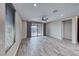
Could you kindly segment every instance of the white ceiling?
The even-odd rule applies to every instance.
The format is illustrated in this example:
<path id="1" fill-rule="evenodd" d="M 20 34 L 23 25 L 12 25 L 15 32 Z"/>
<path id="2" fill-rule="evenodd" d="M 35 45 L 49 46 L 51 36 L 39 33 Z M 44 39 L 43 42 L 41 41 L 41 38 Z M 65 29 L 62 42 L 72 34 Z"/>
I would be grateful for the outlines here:
<path id="1" fill-rule="evenodd" d="M 79 15 L 79 4 L 77 3 L 37 3 L 37 5 L 35 8 L 33 3 L 17 3 L 15 4 L 14 5 L 14 6 L 17 12 L 19 12 L 19 13 L 21 16 L 23 20 L 36 21 L 41 21 L 41 17 L 45 15 L 47 18 L 48 16 L 48 23 L 49 21 L 53 21 L 63 18 L 73 16 Z M 58 10 L 58 12 L 54 13 L 53 12 L 54 10 Z"/>

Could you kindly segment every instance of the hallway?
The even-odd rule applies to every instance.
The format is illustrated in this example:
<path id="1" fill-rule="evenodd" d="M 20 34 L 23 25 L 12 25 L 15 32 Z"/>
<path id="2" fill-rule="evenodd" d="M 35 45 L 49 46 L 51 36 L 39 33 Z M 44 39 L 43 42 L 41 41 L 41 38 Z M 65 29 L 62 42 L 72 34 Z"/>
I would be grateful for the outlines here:
<path id="1" fill-rule="evenodd" d="M 27 39 L 23 39 L 18 50 L 16 55 L 19 56 L 78 56 L 79 54 L 79 44 L 74 45 L 74 44 L 71 43 L 71 41 L 64 39 L 65 40 L 60 40 L 53 38 L 45 36 L 41 36 L 43 37 L 34 37 Z"/>

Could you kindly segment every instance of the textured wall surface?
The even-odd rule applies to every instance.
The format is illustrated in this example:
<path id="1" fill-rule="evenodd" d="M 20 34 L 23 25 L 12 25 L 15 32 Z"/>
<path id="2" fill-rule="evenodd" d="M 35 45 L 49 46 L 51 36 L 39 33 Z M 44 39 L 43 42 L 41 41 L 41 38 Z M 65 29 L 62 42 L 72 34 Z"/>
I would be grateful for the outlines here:
<path id="1" fill-rule="evenodd" d="M 4 38 L 5 34 L 5 4 L 0 4 L 0 55 L 4 55 L 4 49 L 5 45 L 4 47 L 5 39 L 4 41 L 5 37 Z"/>

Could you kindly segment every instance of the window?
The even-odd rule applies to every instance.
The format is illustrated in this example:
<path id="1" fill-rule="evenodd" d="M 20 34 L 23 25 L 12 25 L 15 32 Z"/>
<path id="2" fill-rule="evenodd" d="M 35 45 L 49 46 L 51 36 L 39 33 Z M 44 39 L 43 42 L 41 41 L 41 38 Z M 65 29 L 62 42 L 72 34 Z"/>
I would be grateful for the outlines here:
<path id="1" fill-rule="evenodd" d="M 14 43 L 15 41 L 15 11 L 12 4 L 8 3 L 5 4 L 6 11 L 4 12 L 6 12 L 5 19 L 5 47 L 6 53 Z"/>

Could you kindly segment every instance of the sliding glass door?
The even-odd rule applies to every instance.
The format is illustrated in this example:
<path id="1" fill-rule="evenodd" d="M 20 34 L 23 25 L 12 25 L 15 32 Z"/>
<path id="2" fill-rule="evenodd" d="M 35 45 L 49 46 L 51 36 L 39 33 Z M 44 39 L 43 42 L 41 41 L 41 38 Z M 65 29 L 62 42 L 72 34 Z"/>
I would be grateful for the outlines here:
<path id="1" fill-rule="evenodd" d="M 38 36 L 42 36 L 43 34 L 43 25 L 42 24 L 38 24 L 37 27 Z"/>
<path id="2" fill-rule="evenodd" d="M 37 24 L 33 23 L 31 27 L 31 37 L 36 36 L 37 36 Z"/>
<path id="3" fill-rule="evenodd" d="M 43 25 L 41 24 L 36 23 L 32 23 L 31 28 L 31 37 L 36 36 L 42 36 L 43 34 Z"/>

